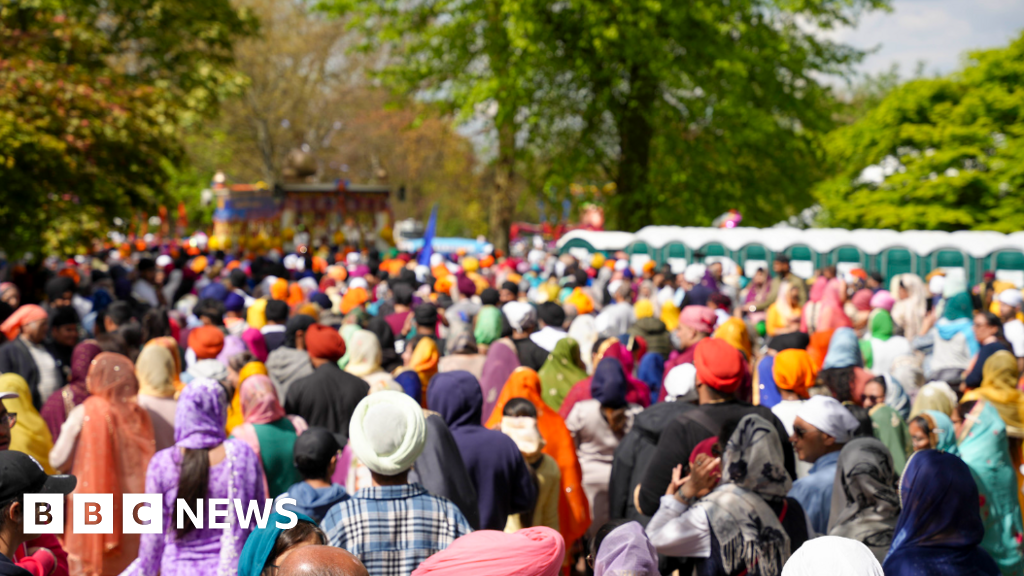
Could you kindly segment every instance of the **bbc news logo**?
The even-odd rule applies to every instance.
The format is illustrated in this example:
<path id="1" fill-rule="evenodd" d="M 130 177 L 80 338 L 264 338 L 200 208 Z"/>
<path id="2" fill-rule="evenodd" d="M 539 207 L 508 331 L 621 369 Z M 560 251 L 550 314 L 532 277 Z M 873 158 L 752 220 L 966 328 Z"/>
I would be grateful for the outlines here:
<path id="1" fill-rule="evenodd" d="M 296 501 L 291 498 L 264 501 L 261 509 L 257 500 L 225 499 L 221 498 L 199 499 L 194 507 L 180 497 L 175 504 L 176 528 L 183 529 L 187 518 L 196 528 L 225 529 L 230 527 L 228 519 L 233 509 L 239 527 L 249 529 L 252 524 L 261 529 L 266 528 L 272 509 L 290 520 L 274 523 L 277 529 L 293 528 L 299 520 L 295 514 L 283 507 L 295 505 Z M 72 532 L 78 534 L 114 534 L 114 494 L 83 494 L 75 493 L 71 495 L 73 516 Z M 160 534 L 164 531 L 163 494 L 123 494 L 122 507 L 122 534 Z M 24 494 L 25 505 L 24 532 L 28 534 L 65 534 L 64 507 L 65 496 L 61 494 Z"/>

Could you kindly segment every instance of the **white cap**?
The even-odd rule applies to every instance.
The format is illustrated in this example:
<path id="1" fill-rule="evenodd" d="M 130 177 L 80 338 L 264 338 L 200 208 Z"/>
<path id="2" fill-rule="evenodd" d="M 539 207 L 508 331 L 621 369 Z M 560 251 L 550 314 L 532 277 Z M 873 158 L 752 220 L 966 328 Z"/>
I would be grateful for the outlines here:
<path id="1" fill-rule="evenodd" d="M 795 415 L 824 433 L 833 437 L 838 444 L 843 444 L 852 439 L 852 434 L 859 426 L 859 421 L 851 414 L 849 410 L 834 398 L 827 396 L 817 395 L 804 402 Z"/>
<path id="2" fill-rule="evenodd" d="M 1014 289 L 1006 289 L 998 294 L 998 301 L 1011 307 L 1016 308 L 1021 306 L 1022 302 L 1022 296 L 1020 290 Z"/>

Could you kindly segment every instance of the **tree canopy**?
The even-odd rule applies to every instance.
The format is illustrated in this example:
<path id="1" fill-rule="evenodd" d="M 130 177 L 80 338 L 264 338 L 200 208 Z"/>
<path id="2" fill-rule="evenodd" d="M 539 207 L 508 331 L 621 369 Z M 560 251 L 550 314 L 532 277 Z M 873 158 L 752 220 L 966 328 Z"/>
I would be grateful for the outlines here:
<path id="1" fill-rule="evenodd" d="M 963 69 L 946 77 L 913 80 L 895 89 L 861 119 L 830 134 L 826 141 L 828 158 L 835 174 L 814 189 L 825 211 L 825 225 L 854 228 L 935 229 L 947 230 L 982 229 L 1010 232 L 1024 229 L 1024 216 L 1019 209 L 1024 201 L 1024 34 L 1008 47 L 970 53 Z"/>

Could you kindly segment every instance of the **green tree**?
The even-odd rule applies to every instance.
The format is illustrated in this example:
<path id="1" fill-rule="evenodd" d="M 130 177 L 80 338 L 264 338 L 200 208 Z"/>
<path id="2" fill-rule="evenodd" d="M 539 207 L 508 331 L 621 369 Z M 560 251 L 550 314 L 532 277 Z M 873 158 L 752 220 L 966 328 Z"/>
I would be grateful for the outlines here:
<path id="1" fill-rule="evenodd" d="M 896 89 L 856 123 L 838 129 L 827 137 L 827 152 L 835 175 L 819 184 L 814 191 L 825 209 L 824 224 L 845 227 L 908 229 L 985 229 L 1009 232 L 1024 229 L 1024 216 L 1019 209 L 1024 199 L 1024 88 L 1024 35 L 1005 48 L 970 53 L 964 69 L 943 78 L 913 80 Z"/>

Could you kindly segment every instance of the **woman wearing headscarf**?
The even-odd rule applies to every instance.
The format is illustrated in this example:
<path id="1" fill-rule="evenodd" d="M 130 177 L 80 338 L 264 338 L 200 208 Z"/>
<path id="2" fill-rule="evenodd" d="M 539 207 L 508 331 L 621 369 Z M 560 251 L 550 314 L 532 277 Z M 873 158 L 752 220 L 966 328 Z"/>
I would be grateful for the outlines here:
<path id="1" fill-rule="evenodd" d="M 886 400 L 870 406 L 865 405 L 872 423 L 872 434 L 885 445 L 892 455 L 895 472 L 901 475 L 912 452 L 912 440 L 908 426 L 901 412 L 890 403 L 891 391 L 894 387 L 899 390 L 899 384 L 888 380 L 884 383 Z M 868 389 L 878 383 L 872 380 Z M 906 407 L 907 402 L 903 401 L 902 407 Z"/>
<path id="2" fill-rule="evenodd" d="M 261 576 L 268 568 L 278 566 L 284 555 L 305 546 L 316 545 L 328 545 L 327 537 L 312 518 L 299 512 L 292 511 L 298 519 L 296 525 L 288 529 L 277 528 L 277 524 L 288 525 L 292 519 L 274 511 L 269 517 L 265 528 L 256 528 L 246 540 L 240 555 L 237 576 Z"/>
<path id="3" fill-rule="evenodd" d="M 986 531 L 979 511 L 979 492 L 969 467 L 959 457 L 931 450 L 925 450 L 914 455 L 910 460 L 901 481 L 899 492 L 902 510 L 896 525 L 890 551 L 883 564 L 886 576 L 916 576 L 924 573 L 933 576 L 959 576 L 966 574 L 985 576 L 1000 576 L 999 566 L 981 546 Z"/>
<path id="4" fill-rule="evenodd" d="M 857 404 L 861 404 L 861 396 L 865 385 L 873 378 L 872 374 L 863 369 L 863 362 L 856 333 L 850 328 L 843 327 L 835 330 L 829 344 L 828 352 L 818 376 L 818 385 L 827 387 L 833 396 L 841 402 L 852 401 Z"/>
<path id="5" fill-rule="evenodd" d="M 916 416 L 929 410 L 935 410 L 941 412 L 947 416 L 951 415 L 958 403 L 958 396 L 946 382 L 942 381 L 933 381 L 922 387 L 918 392 L 914 400 L 910 415 L 911 419 Z"/>
<path id="6" fill-rule="evenodd" d="M 696 574 L 720 576 L 746 573 L 752 576 L 778 576 L 792 551 L 807 540 L 808 521 L 798 502 L 786 496 L 793 482 L 785 469 L 782 444 L 773 425 L 760 416 L 751 414 L 743 417 L 725 443 L 721 460 L 699 456 L 693 470 L 684 479 L 681 464 L 673 472 L 673 479 L 646 531 L 658 552 L 666 556 L 696 558 Z M 717 483 L 712 471 L 720 465 L 721 481 Z"/>
<path id="7" fill-rule="evenodd" d="M 619 526 L 608 533 L 602 541 L 593 560 L 594 576 L 618 576 L 627 574 L 631 576 L 660 576 L 657 552 L 647 537 L 640 523 L 633 521 Z"/>
<path id="8" fill-rule="evenodd" d="M 970 365 L 971 359 L 978 351 L 980 347 L 973 330 L 973 305 L 971 297 L 966 291 L 954 294 L 945 301 L 942 318 L 937 321 L 931 331 L 934 343 L 929 368 L 929 379 L 940 380 L 955 384 L 960 382 L 962 372 Z"/>
<path id="9" fill-rule="evenodd" d="M 579 315 L 572 321 L 568 330 L 568 336 L 577 342 L 579 347 L 581 360 L 582 360 L 586 374 L 592 373 L 594 364 L 593 359 L 593 349 L 595 344 L 599 338 L 599 333 L 596 322 L 595 317 L 591 315 Z"/>
<path id="10" fill-rule="evenodd" d="M 590 524 L 588 503 L 582 488 L 582 469 L 576 453 L 576 445 L 570 432 L 561 416 L 544 402 L 541 392 L 543 384 L 537 373 L 527 367 L 519 367 L 511 374 L 485 426 L 494 429 L 501 425 L 506 403 L 513 398 L 522 398 L 532 402 L 537 412 L 537 425 L 544 442 L 543 452 L 554 459 L 561 473 L 561 487 L 558 505 L 559 517 L 559 530 L 566 542 L 574 542 L 585 533 Z"/>
<path id="11" fill-rule="evenodd" d="M 296 439 L 309 425 L 298 415 L 286 415 L 278 399 L 272 383 L 267 375 L 255 374 L 244 379 L 240 384 L 241 407 L 244 422 L 231 430 L 231 436 L 245 442 L 259 456 L 268 497 L 275 498 L 286 491 L 289 486 L 302 479 L 293 464 L 293 447 Z"/>
<path id="12" fill-rule="evenodd" d="M 868 320 L 869 332 L 861 342 L 861 349 L 864 359 L 864 366 L 878 376 L 889 372 L 892 362 L 896 357 L 913 353 L 906 338 L 899 336 L 893 336 L 893 325 L 890 313 L 883 308 L 875 308 L 871 313 Z"/>
<path id="13" fill-rule="evenodd" d="M 546 527 L 532 527 L 511 534 L 493 530 L 481 530 L 460 537 L 445 549 L 432 555 L 412 572 L 412 576 L 461 576 L 469 574 L 476 576 L 505 576 L 512 574 L 519 576 L 558 576 L 566 550 L 566 545 L 558 532 Z"/>
<path id="14" fill-rule="evenodd" d="M 890 282 L 890 292 L 896 299 L 891 311 L 893 322 L 902 329 L 904 336 L 910 341 L 921 335 L 921 330 L 927 310 L 927 304 L 928 296 L 926 287 L 920 277 L 915 274 L 906 273 L 895 276 Z"/>
<path id="15" fill-rule="evenodd" d="M 133 400 L 140 388 L 131 361 L 123 355 L 108 352 L 99 354 L 92 363 L 86 381 L 91 396 L 80 406 L 84 415 L 71 469 L 78 482 L 77 493 L 113 494 L 113 509 L 114 528 L 112 534 L 85 534 L 73 530 L 73 510 L 66 516 L 65 547 L 68 553 L 71 573 L 91 575 L 118 575 L 137 557 L 139 549 L 139 535 L 123 533 L 121 505 L 125 493 L 144 493 L 147 466 L 155 451 L 153 429 L 148 412 Z"/>
<path id="16" fill-rule="evenodd" d="M 504 386 L 513 372 L 520 366 L 518 354 L 512 341 L 507 338 L 502 338 L 492 343 L 489 348 L 479 381 L 483 397 L 483 403 L 482 414 L 484 419 L 488 418 L 492 413 Z"/>
<path id="17" fill-rule="evenodd" d="M 581 357 L 580 345 L 572 337 L 567 337 L 558 341 L 545 363 L 538 372 L 541 384 L 543 401 L 551 408 L 557 411 L 573 386 L 587 377 Z"/>
<path id="18" fill-rule="evenodd" d="M 165 347 L 158 345 L 146 345 L 140 353 L 135 366 L 135 374 L 138 381 L 138 404 L 148 412 L 153 428 L 156 450 L 161 450 L 174 444 L 174 421 L 177 403 L 175 399 L 176 393 L 173 378 L 175 368 L 173 356 Z"/>
<path id="19" fill-rule="evenodd" d="M 61 427 L 73 408 L 81 404 L 89 395 L 86 385 L 86 378 L 92 360 L 102 351 L 94 340 L 87 340 L 76 345 L 71 356 L 71 373 L 68 383 L 56 393 L 51 395 L 46 401 L 39 413 L 45 421 L 54 441 L 59 437 Z"/>
<path id="20" fill-rule="evenodd" d="M 17 423 L 11 429 L 10 445 L 8 449 L 25 453 L 36 459 L 48 474 L 55 474 L 56 470 L 50 465 L 49 454 L 53 447 L 53 441 L 46 423 L 32 404 L 32 396 L 27 383 L 23 377 L 14 373 L 0 374 L 0 393 L 15 393 L 17 397 L 2 399 L 8 413 L 17 414 Z"/>
<path id="21" fill-rule="evenodd" d="M 833 536 L 823 536 L 807 542 L 794 553 L 783 568 L 782 576 L 818 576 L 825 574 L 832 576 L 885 576 L 881 565 L 870 549 L 863 544 L 848 538 Z"/>
<path id="22" fill-rule="evenodd" d="M 834 278 L 827 282 L 821 300 L 821 306 L 818 316 L 815 332 L 823 332 L 830 331 L 845 327 L 850 328 L 854 325 L 844 309 L 845 295 L 845 283 L 838 279 Z"/>
<path id="23" fill-rule="evenodd" d="M 775 302 L 768 307 L 765 326 L 767 334 L 771 336 L 788 332 L 798 331 L 800 327 L 801 310 L 799 306 L 800 292 L 798 288 L 787 281 L 781 285 Z"/>
<path id="24" fill-rule="evenodd" d="M 361 329 L 358 323 L 351 322 L 353 323 L 346 323 L 340 328 L 339 332 L 346 347 L 346 353 L 338 361 L 338 367 L 344 370 L 350 360 L 351 351 L 349 348 L 349 341 L 353 334 L 354 334 Z"/>
<path id="25" fill-rule="evenodd" d="M 915 452 L 923 450 L 932 449 L 952 454 L 959 455 L 959 451 L 956 433 L 956 428 L 950 417 L 945 413 L 935 410 L 927 410 L 913 417 L 908 424 L 912 444 Z"/>
<path id="26" fill-rule="evenodd" d="M 609 482 L 615 449 L 631 428 L 635 415 L 643 410 L 639 405 L 628 403 L 626 398 L 627 380 L 620 362 L 612 358 L 604 358 L 599 362 L 591 382 L 591 399 L 576 402 L 565 421 L 566 426 L 576 440 L 577 453 L 583 474 L 583 487 L 590 507 L 593 530 L 601 526 L 609 519 Z"/>
<path id="27" fill-rule="evenodd" d="M 376 335 L 382 351 L 381 366 L 386 372 L 391 373 L 397 368 L 401 366 L 402 362 L 395 349 L 395 336 L 389 325 L 383 318 L 375 317 L 368 324 L 367 329 Z"/>
<path id="28" fill-rule="evenodd" d="M 438 372 L 447 372 L 457 370 L 466 370 L 479 380 L 482 376 L 483 367 L 487 357 L 480 353 L 474 338 L 471 326 L 466 322 L 453 323 L 446 342 L 446 354 L 438 362 Z"/>
<path id="29" fill-rule="evenodd" d="M 404 367 L 416 373 L 420 380 L 421 386 L 421 402 L 424 408 L 428 408 L 426 403 L 428 386 L 434 375 L 438 373 L 438 367 L 440 356 L 436 341 L 429 337 L 420 337 L 418 341 L 414 340 L 408 345 L 412 347 L 412 354 Z"/>
<path id="30" fill-rule="evenodd" d="M 477 344 L 481 349 L 481 353 L 486 354 L 486 348 L 501 337 L 502 325 L 503 317 L 501 311 L 498 307 L 491 305 L 484 305 L 477 314 L 474 321 L 475 325 L 473 331 L 473 335 Z"/>
<path id="31" fill-rule="evenodd" d="M 894 470 L 892 458 L 887 448 L 875 438 L 857 438 L 846 444 L 840 453 L 832 495 L 828 534 L 852 539 L 865 544 L 880 562 L 884 560 L 890 546 L 900 510 L 898 490 L 898 473 Z"/>
<path id="32" fill-rule="evenodd" d="M 385 389 L 402 390 L 401 386 L 382 368 L 381 363 L 383 356 L 381 346 L 375 334 L 367 330 L 359 330 L 350 336 L 346 349 L 350 357 L 345 371 L 361 378 L 368 383 L 372 392 Z"/>
<path id="33" fill-rule="evenodd" d="M 172 379 L 176 394 L 180 393 L 184 389 L 184 384 L 180 378 L 182 370 L 181 352 L 177 342 L 173 337 L 166 336 L 151 339 L 146 345 L 158 345 L 164 347 L 171 353 L 174 363 L 174 369 Z"/>
<path id="34" fill-rule="evenodd" d="M 186 515 L 181 529 L 176 527 L 176 499 L 182 499 L 194 510 L 199 499 L 223 498 L 262 502 L 265 496 L 259 459 L 250 447 L 241 440 L 226 438 L 225 427 L 228 403 L 226 389 L 216 381 L 200 378 L 189 383 L 179 396 L 175 422 L 175 445 L 156 453 L 151 460 L 146 474 L 145 493 L 163 495 L 163 530 L 159 533 L 142 535 L 138 558 L 123 572 L 124 576 L 161 575 L 213 576 L 228 572 L 237 565 L 241 550 L 255 523 L 242 529 L 233 506 L 228 506 L 227 528 L 196 527 Z"/>
<path id="35" fill-rule="evenodd" d="M 985 531 L 981 545 L 994 559 L 1005 576 L 1024 574 L 1024 560 L 1021 556 L 1017 536 L 1023 533 L 1018 485 L 1008 449 L 1006 427 L 995 408 L 988 401 L 976 401 L 972 407 L 969 402 L 961 408 L 969 409 L 957 436 L 959 443 L 958 449 L 961 458 L 971 469 L 983 500 L 982 515 Z"/>

